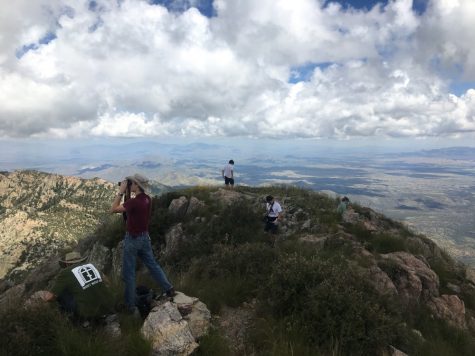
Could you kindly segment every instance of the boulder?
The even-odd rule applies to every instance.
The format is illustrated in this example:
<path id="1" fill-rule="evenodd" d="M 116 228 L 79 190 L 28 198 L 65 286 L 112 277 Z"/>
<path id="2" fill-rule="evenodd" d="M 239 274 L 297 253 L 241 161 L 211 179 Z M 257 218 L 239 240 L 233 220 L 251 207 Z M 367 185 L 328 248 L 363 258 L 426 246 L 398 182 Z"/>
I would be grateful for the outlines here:
<path id="1" fill-rule="evenodd" d="M 184 316 L 184 319 L 188 321 L 189 326 L 193 336 L 197 339 L 199 339 L 207 334 L 210 326 L 211 314 L 209 310 L 205 304 L 201 301 L 197 301 L 197 302 L 193 304 L 192 309 L 190 313 Z"/>
<path id="2" fill-rule="evenodd" d="M 368 278 L 369 283 L 374 287 L 376 291 L 382 295 L 397 295 L 398 293 L 397 289 L 390 277 L 377 266 L 371 266 L 368 270 L 370 279 Z"/>
<path id="3" fill-rule="evenodd" d="M 456 295 L 442 295 L 439 297 L 432 297 L 427 303 L 427 305 L 438 318 L 445 320 L 450 324 L 460 329 L 466 329 L 467 327 L 465 316 L 465 309 L 464 302 Z"/>
<path id="4" fill-rule="evenodd" d="M 163 254 L 166 256 L 172 255 L 179 247 L 180 246 L 180 242 L 184 240 L 185 238 L 182 226 L 182 223 L 179 223 L 179 224 L 172 226 L 169 231 L 165 234 L 165 243 L 166 245 Z"/>
<path id="5" fill-rule="evenodd" d="M 216 199 L 215 200 L 220 202 L 225 205 L 229 205 L 236 201 L 245 197 L 244 195 L 240 193 L 233 190 L 219 188 L 216 192 L 212 193 L 211 194 L 212 198 Z"/>
<path id="6" fill-rule="evenodd" d="M 24 281 L 27 291 L 35 291 L 41 289 L 49 289 L 52 282 L 61 269 L 57 258 L 53 258 L 45 262 L 31 272 Z"/>
<path id="7" fill-rule="evenodd" d="M 187 215 L 191 214 L 195 212 L 201 208 L 205 207 L 205 203 L 201 201 L 195 197 L 191 197 L 189 203 L 186 213 Z"/>
<path id="8" fill-rule="evenodd" d="M 343 214 L 342 216 L 343 222 L 351 224 L 355 224 L 359 222 L 360 221 L 360 217 L 359 214 L 352 209 L 347 209 Z"/>
<path id="9" fill-rule="evenodd" d="M 389 348 L 389 354 L 392 356 L 408 356 L 407 354 L 401 351 L 394 347 L 395 346 L 390 345 Z"/>
<path id="10" fill-rule="evenodd" d="M 104 329 L 106 333 L 110 336 L 115 337 L 120 337 L 122 333 L 121 334 L 121 330 L 118 315 L 116 314 L 110 314 L 112 315 L 108 315 L 105 319 L 105 324 Z"/>
<path id="11" fill-rule="evenodd" d="M 9 309 L 7 308 L 11 307 L 18 304 L 17 303 L 23 299 L 23 297 L 25 290 L 25 284 L 22 283 L 10 288 L 0 296 L 0 310 Z"/>
<path id="12" fill-rule="evenodd" d="M 188 206 L 188 201 L 186 197 L 185 196 L 181 196 L 181 197 L 172 200 L 168 208 L 169 212 L 170 212 L 175 215 L 180 217 L 184 216 L 187 210 Z"/>
<path id="13" fill-rule="evenodd" d="M 154 307 L 145 320 L 141 330 L 142 335 L 150 341 L 152 345 L 152 355 L 190 355 L 198 346 L 192 334 L 187 322 L 182 317 L 176 305 L 170 302 L 165 303 Z"/>
<path id="14" fill-rule="evenodd" d="M 193 336 L 198 339 L 207 334 L 210 326 L 211 314 L 205 304 L 200 301 L 196 298 L 187 296 L 181 292 L 177 292 L 177 294 L 173 300 L 184 319 L 187 321 Z"/>
<path id="15" fill-rule="evenodd" d="M 123 245 L 124 243 L 122 239 L 112 251 L 112 278 L 116 280 L 120 280 L 122 277 L 122 269 L 123 249 Z"/>
<path id="16" fill-rule="evenodd" d="M 431 297 L 438 296 L 439 283 L 439 279 L 437 275 L 425 262 L 411 254 L 404 252 L 395 252 L 381 255 L 382 259 L 391 263 L 393 272 L 388 274 L 397 289 L 398 293 L 404 302 L 410 303 L 428 299 Z"/>
<path id="17" fill-rule="evenodd" d="M 104 272 L 109 265 L 110 263 L 111 255 L 111 251 L 100 243 L 96 242 L 93 246 L 90 253 L 89 257 L 88 262 L 92 263 L 99 271 L 103 271 Z"/>

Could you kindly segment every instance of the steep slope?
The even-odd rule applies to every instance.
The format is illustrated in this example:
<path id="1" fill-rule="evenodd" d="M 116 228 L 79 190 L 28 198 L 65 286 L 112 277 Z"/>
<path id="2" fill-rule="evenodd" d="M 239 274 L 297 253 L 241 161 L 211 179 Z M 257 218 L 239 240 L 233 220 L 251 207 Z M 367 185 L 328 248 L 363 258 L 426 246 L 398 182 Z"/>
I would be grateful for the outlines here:
<path id="1" fill-rule="evenodd" d="M 75 244 L 81 239 L 95 230 L 98 223 L 106 213 L 115 192 L 112 184 L 100 179 L 93 179 L 89 180 L 31 171 L 16 171 L 11 173 L 5 172 L 0 174 L 0 262 L 0 279 L 13 269 L 11 277 L 23 275 L 22 271 L 28 270 L 38 265 L 44 258 L 68 246 Z"/>

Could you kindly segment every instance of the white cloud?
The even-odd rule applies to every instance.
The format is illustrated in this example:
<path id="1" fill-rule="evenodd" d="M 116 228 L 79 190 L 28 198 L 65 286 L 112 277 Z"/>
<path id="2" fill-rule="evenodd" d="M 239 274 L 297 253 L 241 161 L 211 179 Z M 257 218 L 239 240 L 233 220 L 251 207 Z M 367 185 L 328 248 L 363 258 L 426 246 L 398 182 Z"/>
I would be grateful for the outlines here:
<path id="1" fill-rule="evenodd" d="M 86 0 L 40 0 L 33 2 L 22 0 L 0 7 L 0 136 L 74 137 L 81 136 L 154 136 L 158 135 L 279 137 L 428 136 L 458 135 L 475 131 L 475 103 L 473 90 L 459 97 L 449 94 L 451 78 L 446 71 L 457 67 L 466 81 L 475 80 L 474 23 L 475 4 L 469 0 L 433 0 L 426 13 L 420 17 L 412 13 L 412 0 L 395 0 L 367 11 L 345 10 L 335 2 L 322 7 L 323 1 L 307 0 L 290 1 L 284 0 L 214 0 L 217 17 L 207 18 L 194 8 L 181 12 L 173 12 L 144 0 L 100 0 L 92 12 Z M 288 83 L 290 74 L 302 66 L 328 62 L 336 64 L 322 67 L 317 66 L 307 82 Z M 184 9 L 198 2 L 185 0 L 177 3 L 175 10 Z M 57 37 L 48 43 L 39 43 L 49 32 Z"/>

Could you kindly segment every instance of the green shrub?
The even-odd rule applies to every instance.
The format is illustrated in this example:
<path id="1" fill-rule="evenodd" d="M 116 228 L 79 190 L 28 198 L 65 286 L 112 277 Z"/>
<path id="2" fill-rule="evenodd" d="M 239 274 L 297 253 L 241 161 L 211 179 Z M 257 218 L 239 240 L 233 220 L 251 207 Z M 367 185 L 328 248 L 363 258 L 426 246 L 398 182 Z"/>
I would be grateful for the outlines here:
<path id="1" fill-rule="evenodd" d="M 321 349 L 332 349 L 337 345 L 344 354 L 373 354 L 381 348 L 394 340 L 398 334 L 400 326 L 399 317 L 394 305 L 375 293 L 372 288 L 367 285 L 363 277 L 354 272 L 343 259 L 322 260 L 317 257 L 307 259 L 295 254 L 287 256 L 282 256 L 281 260 L 275 265 L 265 292 L 268 297 L 267 302 L 276 318 L 285 320 L 292 323 L 304 332 L 309 341 Z"/>
<path id="2" fill-rule="evenodd" d="M 260 215 L 253 208 L 250 202 L 243 200 L 239 200 L 225 209 L 220 210 L 220 215 L 215 215 L 206 223 L 191 221 L 184 225 L 184 234 L 188 238 L 179 245 L 175 253 L 168 256 L 163 262 L 170 265 L 176 270 L 183 271 L 187 270 L 191 263 L 192 259 L 207 255 L 213 253 L 214 247 L 217 245 L 223 244 L 236 246 L 241 244 L 266 241 L 269 237 L 264 233 Z"/>
<path id="3" fill-rule="evenodd" d="M 430 267 L 439 277 L 440 284 L 441 288 L 445 288 L 448 283 L 457 283 L 459 278 L 457 269 L 454 260 L 445 253 L 440 256 L 434 256 L 428 259 Z"/>
<path id="4" fill-rule="evenodd" d="M 207 335 L 206 335 L 199 340 L 199 347 L 195 354 L 198 356 L 230 356 L 234 354 L 231 351 L 227 341 L 220 333 L 217 328 L 211 327 Z"/>
<path id="5" fill-rule="evenodd" d="M 59 313 L 58 309 L 51 305 L 44 305 L 32 310 L 28 310 L 20 306 L 16 307 L 12 305 L 6 310 L 2 311 L 0 318 L 0 342 L 2 355 L 14 355 L 18 356 L 27 355 L 58 355 L 61 351 L 56 343 L 58 330 L 67 326 L 67 320 Z"/>
<path id="6" fill-rule="evenodd" d="M 410 354 L 417 355 L 430 355 L 453 356 L 473 355 L 475 348 L 475 338 L 466 331 L 453 327 L 443 320 L 433 318 L 429 310 L 420 307 L 410 312 L 411 318 L 410 322 L 414 328 L 422 332 L 426 342 L 417 343 L 413 345 L 409 345 L 412 349 L 409 349 Z"/>
<path id="7" fill-rule="evenodd" d="M 239 246 L 225 245 L 215 245 L 213 253 L 205 257 L 194 259 L 189 270 L 176 277 L 177 287 L 185 292 L 198 297 L 214 312 L 218 312 L 223 305 L 236 306 L 249 299 L 256 296 L 258 292 L 269 276 L 275 257 L 275 251 L 267 245 L 260 243 L 247 243 Z"/>
<path id="8" fill-rule="evenodd" d="M 357 224 L 345 224 L 345 231 L 354 236 L 361 242 L 369 241 L 372 237 L 372 232 L 367 229 L 363 224 L 359 223 Z"/>
<path id="9" fill-rule="evenodd" d="M 249 347 L 249 354 L 283 356 L 291 355 L 306 356 L 331 355 L 338 354 L 336 345 L 326 352 L 320 351 L 313 345 L 309 343 L 304 331 L 299 328 L 295 323 L 281 319 L 272 318 L 271 316 L 264 316 L 254 319 L 253 324 L 248 332 Z"/>
<path id="10" fill-rule="evenodd" d="M 103 245 L 107 247 L 112 248 L 116 247 L 119 241 L 123 239 L 125 232 L 125 224 L 123 219 L 121 215 L 117 214 L 114 214 L 109 216 L 99 225 L 94 234 L 97 240 L 102 242 Z"/>
<path id="11" fill-rule="evenodd" d="M 30 355 L 46 356 L 55 355 L 74 356 L 91 355 L 104 356 L 149 355 L 151 350 L 150 343 L 142 338 L 140 331 L 140 324 L 131 324 L 121 319 L 122 336 L 118 339 L 107 334 L 101 325 L 94 325 L 86 329 L 76 323 L 72 323 L 64 314 L 60 313 L 56 303 L 45 303 L 34 308 L 26 309 L 20 306 L 12 305 L 0 313 L 0 327 L 2 331 L 0 335 L 0 355 L 13 355 L 17 356 Z"/>
<path id="12" fill-rule="evenodd" d="M 382 253 L 384 254 L 394 252 L 403 251 L 407 251 L 404 238 L 383 233 L 381 233 L 371 237 L 366 245 L 368 250 L 372 252 Z"/>
<path id="13" fill-rule="evenodd" d="M 472 285 L 468 284 L 463 284 L 461 290 L 461 297 L 464 302 L 466 307 L 475 311 L 475 289 Z"/>

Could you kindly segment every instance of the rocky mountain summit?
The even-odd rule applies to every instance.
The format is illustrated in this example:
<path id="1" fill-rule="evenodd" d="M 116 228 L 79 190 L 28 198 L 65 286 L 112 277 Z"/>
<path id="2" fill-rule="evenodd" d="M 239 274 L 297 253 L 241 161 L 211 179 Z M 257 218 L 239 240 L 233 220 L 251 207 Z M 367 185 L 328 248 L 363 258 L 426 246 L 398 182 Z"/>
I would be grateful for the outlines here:
<path id="1" fill-rule="evenodd" d="M 94 231 L 100 220 L 105 216 L 115 191 L 112 184 L 101 179 L 93 179 L 89 180 L 33 171 L 0 172 L 0 279 L 10 273 L 12 279 L 14 276 L 21 277 L 27 271 L 37 266 L 47 257 L 65 248 L 75 245 L 78 241 Z"/>
<path id="2" fill-rule="evenodd" d="M 342 214 L 336 213 L 337 200 L 328 196 L 299 188 L 285 186 L 263 188 L 241 187 L 235 191 L 212 187 L 198 187 L 167 193 L 155 198 L 150 229 L 151 238 L 155 251 L 176 289 L 183 292 L 181 305 L 166 302 L 158 304 L 139 327 L 141 337 L 149 343 L 136 355 L 187 355 L 193 353 L 208 355 L 285 355 L 289 354 L 308 355 L 398 355 L 409 354 L 432 355 L 472 355 L 475 345 L 475 272 L 454 260 L 427 237 L 413 233 L 401 224 L 358 204 L 354 204 Z M 118 218 L 102 225 L 77 247 L 84 254 L 116 284 L 118 299 L 122 297 L 120 282 L 123 222 Z M 34 271 L 21 284 L 0 286 L 0 308 L 5 310 L 15 301 L 26 300 L 38 290 L 50 286 L 58 270 L 57 256 L 51 255 L 50 260 Z M 265 196 L 269 194 L 274 195 L 284 208 L 284 219 L 280 222 L 277 236 L 264 233 L 262 218 L 265 211 Z M 31 316 L 23 323 L 13 317 L 5 319 L 19 331 L 10 335 L 10 340 L 20 339 L 36 319 Z M 98 348 L 109 342 L 109 335 L 101 341 L 74 331 L 79 339 L 88 338 L 88 344 Z M 154 285 L 143 266 L 138 266 L 138 280 L 148 285 Z M 121 320 L 122 340 L 131 340 L 131 332 Z M 123 344 L 120 350 L 113 349 L 114 355 L 127 353 L 131 344 Z M 66 346 L 53 343 L 47 346 L 54 350 L 64 350 Z M 56 330 L 56 341 L 64 331 Z"/>

